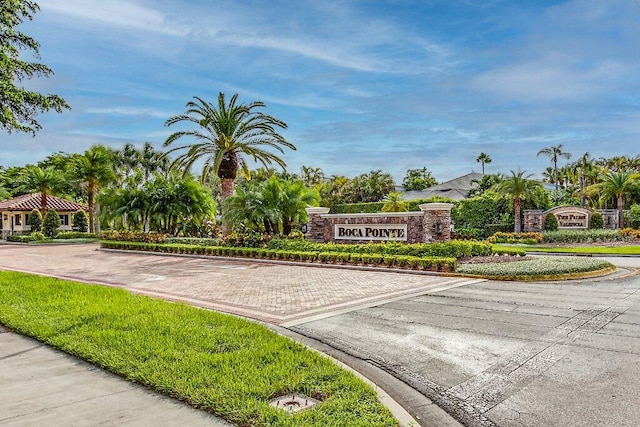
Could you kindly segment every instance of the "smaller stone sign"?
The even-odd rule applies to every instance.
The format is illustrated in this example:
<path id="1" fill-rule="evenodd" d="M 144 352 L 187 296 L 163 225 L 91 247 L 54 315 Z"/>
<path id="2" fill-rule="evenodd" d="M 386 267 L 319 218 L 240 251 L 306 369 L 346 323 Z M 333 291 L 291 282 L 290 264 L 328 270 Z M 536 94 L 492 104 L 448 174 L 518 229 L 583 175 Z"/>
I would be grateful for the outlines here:
<path id="1" fill-rule="evenodd" d="M 374 241 L 407 241 L 407 224 L 335 224 L 334 229 L 334 236 L 335 240 L 351 240 Z"/>
<path id="2" fill-rule="evenodd" d="M 564 211 L 555 213 L 556 218 L 558 222 L 558 228 L 564 228 L 562 229 L 573 228 L 582 228 L 586 229 L 589 228 L 589 216 L 585 213 L 574 211 Z"/>

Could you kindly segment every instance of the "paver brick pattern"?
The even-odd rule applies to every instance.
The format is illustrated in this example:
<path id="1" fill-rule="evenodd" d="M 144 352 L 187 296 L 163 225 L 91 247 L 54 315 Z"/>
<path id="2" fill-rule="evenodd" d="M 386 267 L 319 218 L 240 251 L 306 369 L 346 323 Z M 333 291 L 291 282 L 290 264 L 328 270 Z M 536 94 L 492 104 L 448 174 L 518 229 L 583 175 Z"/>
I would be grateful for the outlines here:
<path id="1" fill-rule="evenodd" d="M 0 246 L 0 268 L 25 271 L 82 281 L 104 283 L 129 289 L 133 291 L 165 298 L 184 301 L 205 307 L 278 323 L 310 312 L 329 311 L 338 307 L 355 306 L 365 301 L 373 301 L 430 289 L 453 283 L 461 279 L 371 271 L 362 271 L 259 263 L 247 261 L 131 253 L 119 253 L 100 251 L 97 244 L 84 245 Z"/>

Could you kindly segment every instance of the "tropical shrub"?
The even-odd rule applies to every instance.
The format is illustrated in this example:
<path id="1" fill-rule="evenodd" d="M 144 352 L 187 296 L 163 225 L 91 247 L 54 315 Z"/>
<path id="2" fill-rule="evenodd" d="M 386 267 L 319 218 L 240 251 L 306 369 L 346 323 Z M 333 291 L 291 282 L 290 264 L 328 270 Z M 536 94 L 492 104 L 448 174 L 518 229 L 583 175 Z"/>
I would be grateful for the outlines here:
<path id="1" fill-rule="evenodd" d="M 602 215 L 598 212 L 594 212 L 591 217 L 590 224 L 589 223 L 590 229 L 603 229 L 604 227 L 604 220 Z"/>
<path id="2" fill-rule="evenodd" d="M 629 228 L 625 228 L 623 229 L 619 229 L 618 232 L 623 236 L 629 239 L 634 240 L 640 240 L 640 229 Z"/>
<path id="3" fill-rule="evenodd" d="M 44 235 L 48 238 L 54 238 L 58 232 L 58 229 L 61 225 L 61 220 L 59 214 L 54 210 L 48 210 L 45 216 L 43 224 L 43 231 Z"/>
<path id="4" fill-rule="evenodd" d="M 499 224 L 488 224 L 484 226 L 484 235 L 486 239 L 493 235 L 499 232 L 506 233 L 512 232 L 513 228 L 513 224 L 497 223 Z"/>
<path id="5" fill-rule="evenodd" d="M 211 246 L 205 247 L 197 245 L 148 243 L 144 242 L 118 241 L 101 241 L 101 247 L 108 249 L 147 251 L 178 254 L 191 254 L 215 256 L 262 258 L 289 261 L 330 263 L 335 264 L 361 264 L 365 265 L 410 268 L 433 271 L 451 272 L 455 271 L 457 263 L 456 259 L 452 257 L 420 257 L 405 255 L 374 253 L 356 253 L 333 251 L 311 251 L 277 250 L 258 248 L 246 248 Z"/>
<path id="6" fill-rule="evenodd" d="M 93 233 L 82 232 L 76 231 L 67 231 L 63 232 L 59 232 L 55 237 L 55 239 L 94 239 L 98 238 L 97 234 Z"/>
<path id="7" fill-rule="evenodd" d="M 521 232 L 517 233 L 513 232 L 497 232 L 490 237 L 486 240 L 490 243 L 513 243 L 530 244 L 534 244 L 539 243 L 543 241 L 543 235 L 538 232 Z"/>
<path id="8" fill-rule="evenodd" d="M 27 243 L 35 240 L 35 238 L 31 235 L 9 235 L 5 238 L 8 242 Z"/>
<path id="9" fill-rule="evenodd" d="M 122 232 L 116 231 L 114 232 L 104 232 L 100 233 L 99 238 L 102 240 L 121 241 L 134 242 L 159 243 L 164 243 L 170 235 L 167 234 L 151 232 L 152 233 L 130 232 Z"/>
<path id="10" fill-rule="evenodd" d="M 558 230 L 558 222 L 556 216 L 552 214 L 547 214 L 544 220 L 543 229 L 545 231 L 554 231 Z"/>
<path id="11" fill-rule="evenodd" d="M 27 225 L 29 225 L 32 233 L 35 232 L 39 232 L 42 230 L 43 220 L 42 216 L 39 210 L 34 208 L 28 216 L 27 221 Z"/>
<path id="12" fill-rule="evenodd" d="M 623 241 L 627 238 L 616 230 L 600 229 L 592 229 L 590 230 L 561 230 L 545 232 L 542 233 L 543 241 L 545 243 L 583 243 L 604 242 Z"/>
<path id="13" fill-rule="evenodd" d="M 484 231 L 479 228 L 456 228 L 453 235 L 453 238 L 459 240 L 482 240 L 484 237 Z"/>
<path id="14" fill-rule="evenodd" d="M 640 229 L 640 204 L 635 204 L 630 207 L 630 209 L 624 212 L 624 218 L 625 218 L 624 222 L 625 226 L 629 228 Z"/>
<path id="15" fill-rule="evenodd" d="M 32 233 L 31 232 L 31 237 L 32 237 L 34 241 L 42 241 L 46 239 L 46 236 L 41 231 L 37 231 Z"/>
<path id="16" fill-rule="evenodd" d="M 74 213 L 72 221 L 72 230 L 76 232 L 86 233 L 89 228 L 89 223 L 87 215 L 83 210 Z"/>
<path id="17" fill-rule="evenodd" d="M 282 239 L 272 239 L 267 246 L 271 249 L 288 250 L 316 251 L 319 252 L 343 252 L 369 254 L 392 255 L 404 255 L 420 257 L 446 257 L 459 258 L 475 256 L 484 256 L 492 254 L 491 245 L 483 242 L 467 241 L 460 241 L 456 240 L 443 243 L 422 243 L 410 244 L 394 242 L 358 244 L 346 244 L 320 243 Z"/>

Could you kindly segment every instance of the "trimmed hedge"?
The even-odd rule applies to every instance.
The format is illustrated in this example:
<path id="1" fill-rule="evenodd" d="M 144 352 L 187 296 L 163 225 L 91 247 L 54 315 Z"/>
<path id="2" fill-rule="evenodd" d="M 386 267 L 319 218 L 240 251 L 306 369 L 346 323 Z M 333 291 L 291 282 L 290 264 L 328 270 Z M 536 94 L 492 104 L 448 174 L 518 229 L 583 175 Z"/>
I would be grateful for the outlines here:
<path id="1" fill-rule="evenodd" d="M 511 243 L 526 244 L 534 244 L 539 243 L 543 241 L 543 234 L 538 232 L 522 232 L 518 233 L 512 232 L 496 232 L 486 240 L 490 243 L 506 243 L 513 244 Z"/>
<path id="2" fill-rule="evenodd" d="M 165 253 L 213 256 L 241 257 L 304 262 L 316 262 L 328 264 L 349 264 L 413 269 L 430 271 L 451 272 L 455 271 L 457 262 L 455 257 L 424 257 L 394 254 L 370 253 L 355 253 L 332 251 L 313 251 L 255 248 L 245 248 L 222 246 L 205 246 L 199 245 L 112 241 L 101 241 L 101 247 L 107 249 L 148 251 Z"/>
<path id="3" fill-rule="evenodd" d="M 627 240 L 627 237 L 618 230 L 602 229 L 592 229 L 588 230 L 562 230 L 546 232 L 542 233 L 544 243 L 581 243 L 604 242 L 622 241 Z"/>
<path id="4" fill-rule="evenodd" d="M 306 241 L 289 240 L 281 239 L 273 239 L 268 245 L 269 249 L 312 251 L 344 252 L 370 254 L 397 255 L 403 255 L 419 257 L 442 257 L 459 258 L 477 256 L 486 256 L 492 254 L 492 249 L 490 244 L 482 242 L 468 241 L 452 241 L 444 243 L 423 243 L 411 244 L 392 242 L 383 243 L 351 244 L 318 243 Z"/>
<path id="5" fill-rule="evenodd" d="M 82 232 L 74 231 L 67 231 L 65 232 L 59 232 L 55 237 L 55 239 L 79 239 L 83 238 L 88 239 L 96 239 L 98 238 L 97 234 L 93 233 Z"/>
<path id="6" fill-rule="evenodd" d="M 6 238 L 7 241 L 10 242 L 26 243 L 34 241 L 35 239 L 33 236 L 29 235 L 8 235 Z"/>

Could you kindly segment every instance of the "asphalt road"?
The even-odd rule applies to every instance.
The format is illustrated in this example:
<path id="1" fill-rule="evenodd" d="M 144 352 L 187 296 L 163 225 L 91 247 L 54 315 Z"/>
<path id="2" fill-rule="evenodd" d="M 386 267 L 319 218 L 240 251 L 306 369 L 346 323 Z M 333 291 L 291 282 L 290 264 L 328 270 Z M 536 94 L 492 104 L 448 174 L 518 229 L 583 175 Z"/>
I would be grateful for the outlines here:
<path id="1" fill-rule="evenodd" d="M 314 338 L 381 367 L 420 391 L 464 424 L 472 426 L 634 426 L 640 424 L 640 294 L 640 276 L 632 269 L 607 278 L 550 283 L 482 282 L 360 310 L 292 327 L 295 331 Z M 617 264 L 633 267 L 638 264 L 638 259 L 614 259 Z"/>

